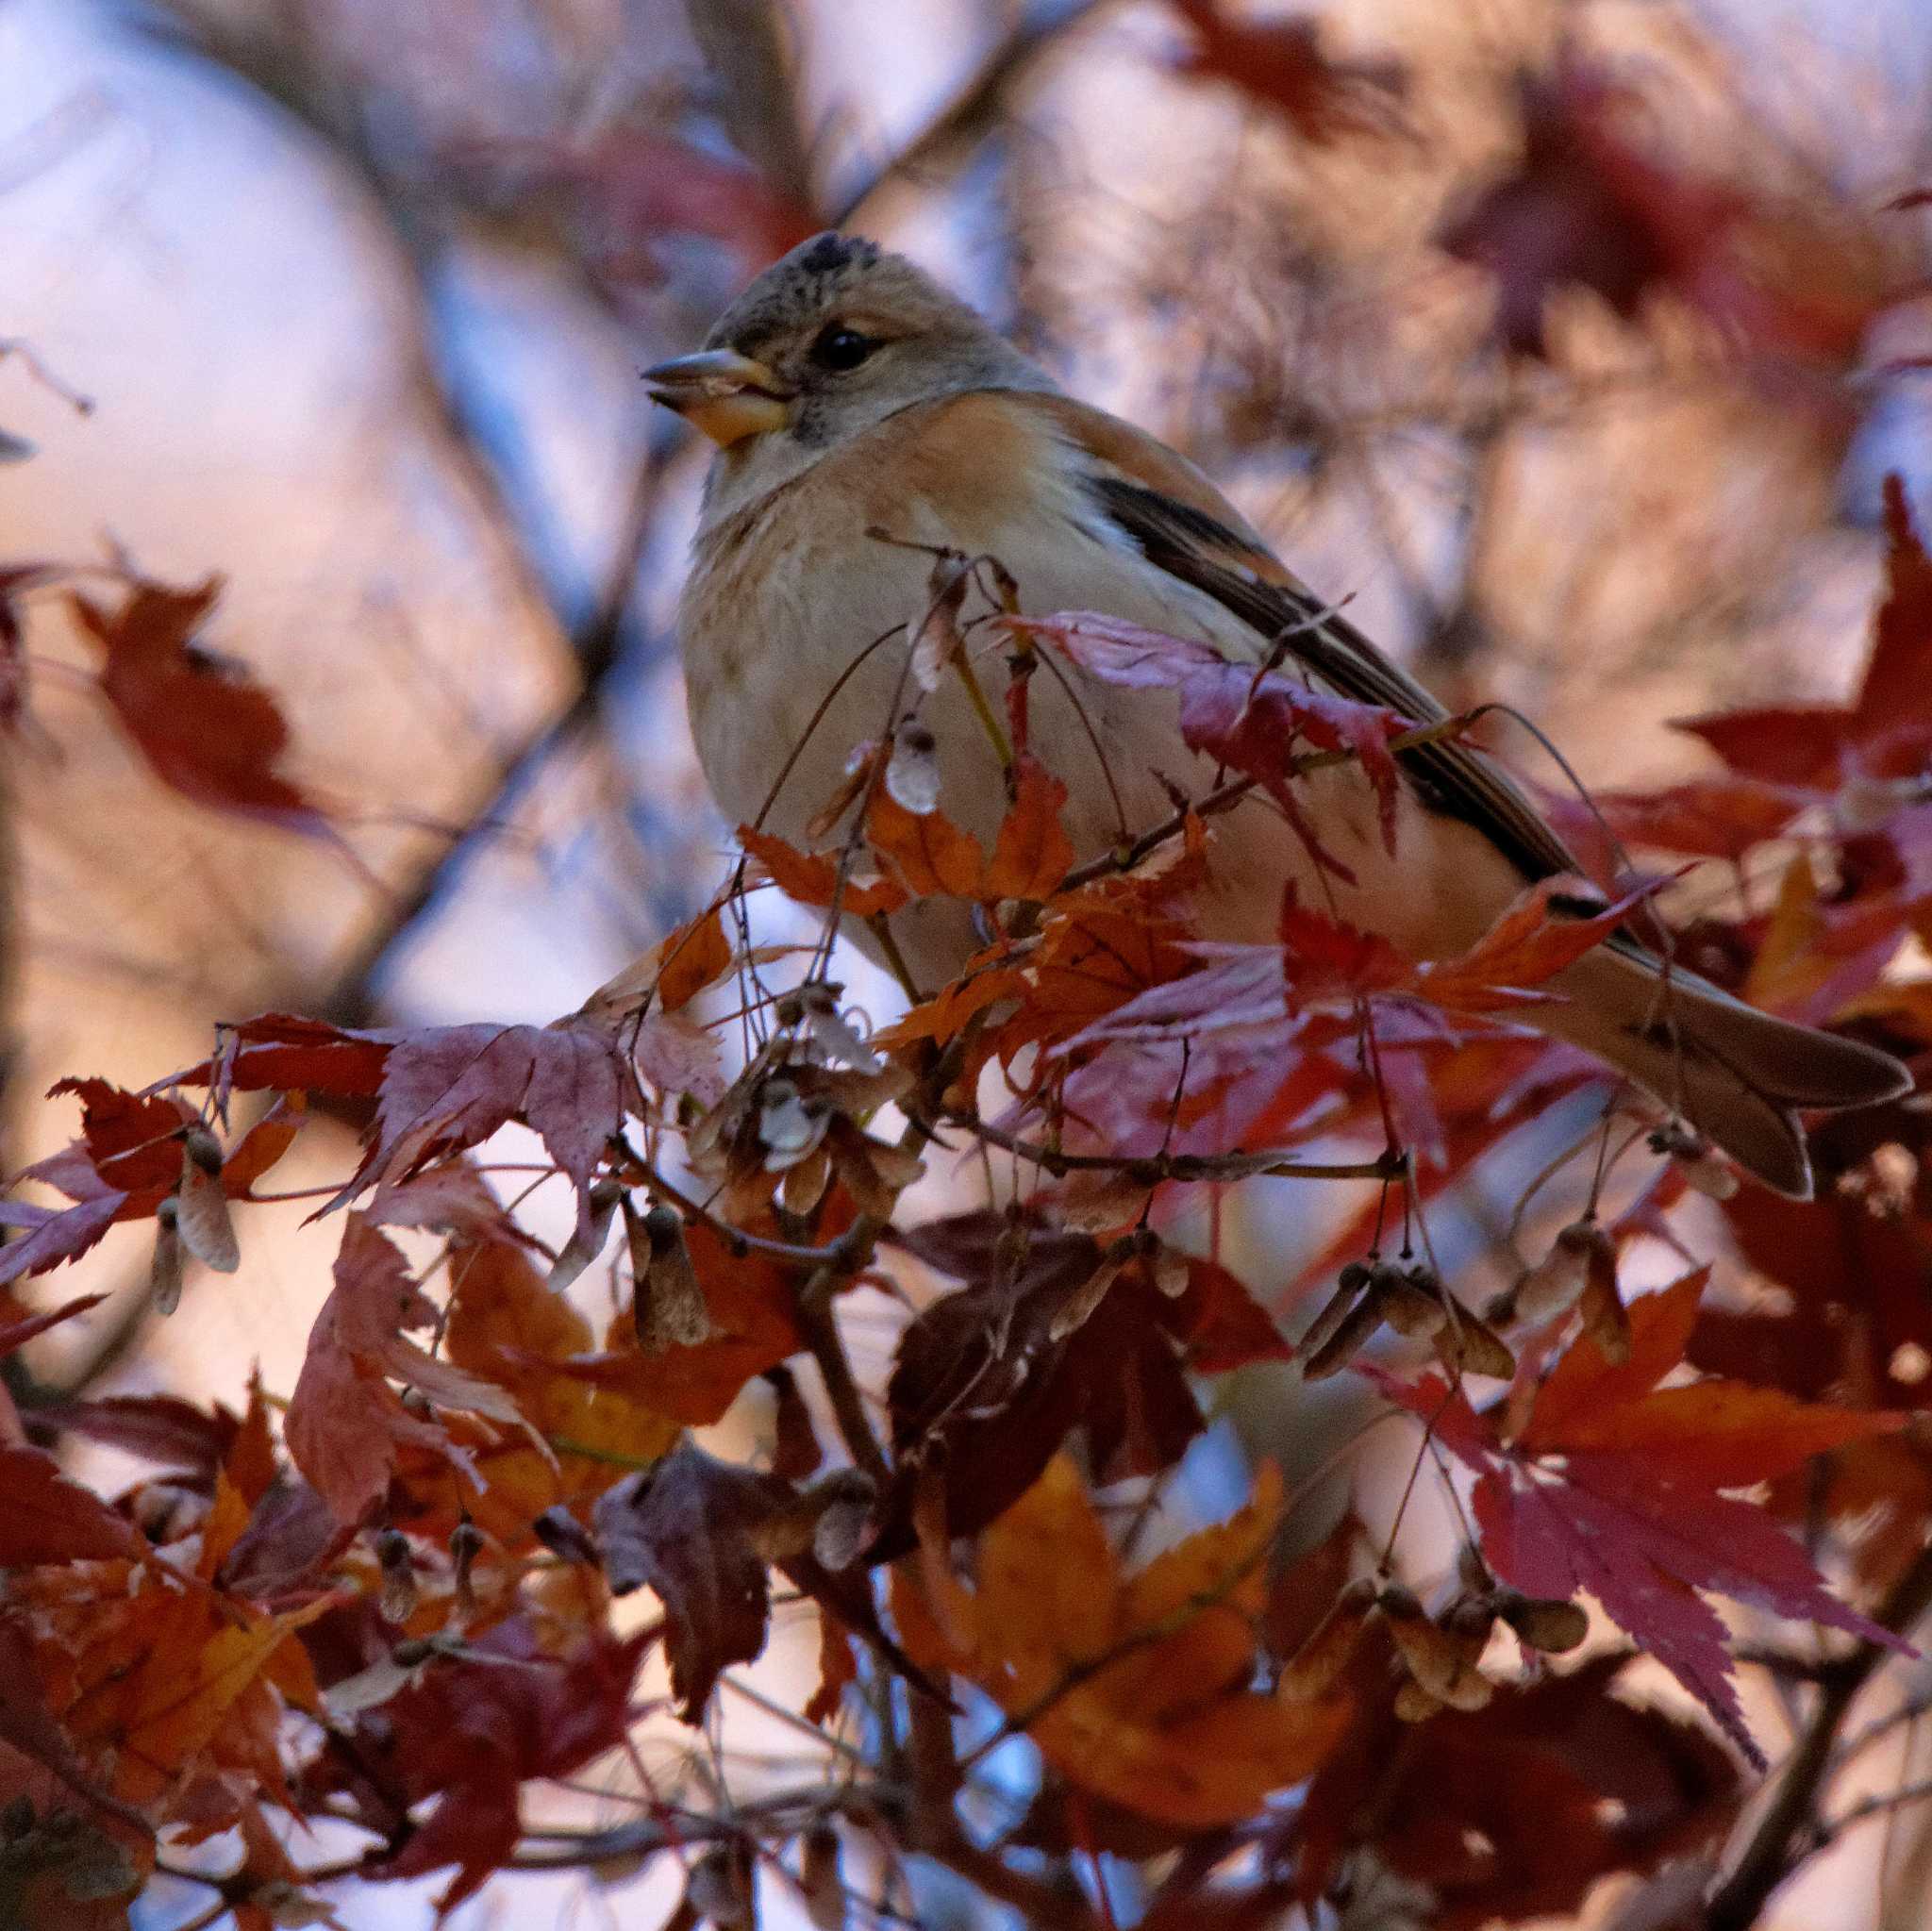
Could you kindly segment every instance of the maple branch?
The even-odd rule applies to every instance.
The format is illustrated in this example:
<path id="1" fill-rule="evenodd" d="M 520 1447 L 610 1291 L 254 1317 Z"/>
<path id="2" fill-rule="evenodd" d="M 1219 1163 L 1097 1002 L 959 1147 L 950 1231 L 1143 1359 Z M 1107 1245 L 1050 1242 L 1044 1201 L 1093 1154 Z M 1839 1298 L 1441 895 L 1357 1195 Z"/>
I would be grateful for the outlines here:
<path id="1" fill-rule="evenodd" d="M 908 1806 L 905 1794 L 871 1783 L 866 1786 L 815 1787 L 739 1805 L 729 1816 L 682 1811 L 675 1820 L 641 1818 L 594 1832 L 546 1832 L 541 1849 L 526 1840 L 508 1860 L 511 1868 L 526 1871 L 590 1869 L 674 1849 L 688 1843 L 756 1839 L 759 1824 L 780 1838 L 795 1835 L 801 1819 L 840 1815 L 910 1852 L 928 1857 L 1022 1914 L 1023 1922 L 1055 1931 L 1098 1931 L 1099 1923 L 1076 1886 L 1030 1876 L 1010 1867 L 996 1852 L 974 1844 L 946 1808 L 924 1810 Z"/>
<path id="2" fill-rule="evenodd" d="M 975 146 L 992 128 L 1012 93 L 1063 37 L 1111 4 L 1111 0 L 1062 0 L 1059 5 L 1041 8 L 1036 17 L 1018 25 L 986 57 L 977 70 L 924 127 L 841 201 L 830 215 L 830 225 L 846 227 L 882 190 L 904 178 L 937 174 Z"/>
<path id="3" fill-rule="evenodd" d="M 832 1312 L 833 1298 L 849 1274 L 828 1264 L 793 1290 L 793 1316 L 819 1370 L 845 1446 L 856 1463 L 883 1489 L 891 1473 L 864 1407 L 864 1403 Z"/>
<path id="4" fill-rule="evenodd" d="M 675 1185 L 620 1137 L 620 1143 L 652 1194 L 717 1235 L 736 1255 L 754 1253 L 811 1273 L 792 1289 L 791 1311 L 819 1371 L 841 1435 L 855 1463 L 883 1487 L 891 1473 L 865 1411 L 864 1403 L 831 1310 L 836 1292 L 869 1263 L 881 1224 L 862 1215 L 834 1241 L 816 1247 L 752 1234 L 723 1220 Z"/>
<path id="5" fill-rule="evenodd" d="M 1011 1867 L 994 1851 L 977 1846 L 956 1825 L 941 1834 L 924 1834 L 916 1847 L 988 1895 L 1018 1912 L 1024 1924 L 1058 1931 L 1099 1931 L 1105 1921 L 1097 1917 L 1070 1875 L 1060 1882 L 1030 1876 Z"/>
<path id="6" fill-rule="evenodd" d="M 862 1824 L 874 1823 L 891 1794 L 872 1795 L 878 1786 L 812 1784 L 738 1803 L 726 1815 L 675 1807 L 673 1815 L 658 1813 L 595 1829 L 529 1828 L 523 1832 L 524 1844 L 512 1860 L 515 1868 L 525 1870 L 564 1870 L 585 1868 L 675 1848 L 689 1841 L 725 1841 L 754 1837 L 759 1824 L 783 1837 L 795 1833 L 801 1820 L 842 1814 Z M 536 1841 L 556 1848 L 530 1849 Z"/>
<path id="7" fill-rule="evenodd" d="M 840 1239 L 819 1272 L 794 1290 L 792 1313 L 821 1373 L 841 1436 L 856 1463 L 884 1488 L 891 1478 L 891 1469 L 874 1435 L 832 1309 L 837 1290 L 870 1263 L 889 1220 L 861 1212 Z M 903 1104 L 908 1123 L 897 1143 L 901 1151 L 915 1153 L 935 1136 L 920 1115 L 936 1103 L 960 1064 L 963 1043 L 957 1041 L 944 1052 L 929 1054 L 914 1092 Z"/>
<path id="8" fill-rule="evenodd" d="M 735 1258 L 756 1254 L 785 1265 L 806 1270 L 845 1266 L 857 1250 L 850 1229 L 837 1240 L 820 1246 L 798 1243 L 750 1232 L 727 1222 L 669 1180 L 655 1164 L 646 1160 L 625 1140 L 624 1148 L 652 1197 L 675 1208 L 690 1222 L 703 1225 L 724 1243 Z"/>
<path id="9" fill-rule="evenodd" d="M 1733 1869 L 1707 1904 L 1704 1931 L 1751 1931 L 1773 1893 L 1825 1839 L 1815 1810 L 1821 1788 L 1834 1761 L 1839 1733 L 1853 1705 L 1891 1650 L 1869 1639 L 1849 1654 L 1824 1680 L 1816 1710 L 1783 1769 L 1779 1788 Z M 1875 1619 L 1884 1629 L 1902 1636 L 1932 1606 L 1932 1545 L 1926 1546 L 1890 1591 Z"/>
<path id="10" fill-rule="evenodd" d="M 452 842 L 414 878 L 350 961 L 341 970 L 316 1010 L 343 1026 L 367 1024 L 375 1014 L 377 986 L 385 964 L 483 849 L 499 837 L 504 821 L 554 757 L 593 729 L 601 720 L 607 689 L 625 656 L 623 649 L 640 564 L 656 518 L 662 483 L 684 433 L 682 423 L 661 424 L 654 420 L 647 429 L 620 537 L 593 609 L 564 640 L 578 678 L 576 691 L 560 708 L 533 728 L 499 763 L 490 781 L 488 795 Z M 483 459 L 472 450 L 468 468 L 480 468 Z M 463 432 L 453 421 L 451 434 L 460 439 Z"/>
<path id="11" fill-rule="evenodd" d="M 1838 1763 L 1840 1768 L 1868 1751 L 1902 1726 L 1918 1722 L 1932 1712 L 1932 1690 L 1925 1690 L 1905 1698 L 1895 1706 L 1871 1722 L 1845 1740 L 1838 1753 Z"/>
<path id="12" fill-rule="evenodd" d="M 1120 1156 L 1067 1153 L 1058 1148 L 1024 1139 L 981 1119 L 949 1112 L 942 1119 L 1036 1166 L 1056 1179 L 1080 1171 L 1104 1172 L 1150 1187 L 1165 1182 L 1222 1181 L 1262 1176 L 1327 1180 L 1372 1179 L 1393 1183 L 1407 1174 L 1407 1156 L 1392 1149 L 1367 1160 L 1351 1162 L 1316 1162 L 1298 1160 L 1275 1151 L 1209 1155 Z M 918 1122 L 926 1138 L 937 1138 L 936 1130 L 927 1123 Z"/>
<path id="13" fill-rule="evenodd" d="M 1811 1849 L 1823 1849 L 1850 1828 L 1875 1816 L 1897 1810 L 1932 1798 L 1932 1777 L 1903 1786 L 1890 1791 L 1874 1794 L 1855 1804 L 1836 1817 L 1821 1820 L 1817 1825 Z"/>

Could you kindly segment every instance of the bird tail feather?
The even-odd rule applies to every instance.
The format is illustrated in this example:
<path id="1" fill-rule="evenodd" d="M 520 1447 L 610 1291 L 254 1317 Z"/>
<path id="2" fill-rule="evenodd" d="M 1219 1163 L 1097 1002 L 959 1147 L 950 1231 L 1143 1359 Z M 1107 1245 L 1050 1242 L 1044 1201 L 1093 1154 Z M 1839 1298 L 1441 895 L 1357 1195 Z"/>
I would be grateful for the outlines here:
<path id="1" fill-rule="evenodd" d="M 1809 1198 L 1813 1179 L 1798 1108 L 1843 1109 L 1892 1099 L 1910 1089 L 1912 1076 L 1895 1057 L 1868 1045 L 1763 1013 L 1701 978 L 1637 947 L 1613 941 L 1585 956 L 1552 983 L 1565 1000 L 1537 1012 L 1538 1028 L 1583 1047 L 1618 1067 L 1766 1184 L 1791 1198 Z"/>

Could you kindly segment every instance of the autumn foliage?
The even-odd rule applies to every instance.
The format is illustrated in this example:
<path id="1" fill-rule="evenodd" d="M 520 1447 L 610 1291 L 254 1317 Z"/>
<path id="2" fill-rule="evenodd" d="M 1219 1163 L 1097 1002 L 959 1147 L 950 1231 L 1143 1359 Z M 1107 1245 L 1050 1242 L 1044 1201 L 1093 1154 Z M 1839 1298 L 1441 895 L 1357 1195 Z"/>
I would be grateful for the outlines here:
<path id="1" fill-rule="evenodd" d="M 685 1922 L 735 1923 L 761 1864 L 789 1869 L 822 1923 L 843 1922 L 840 1856 L 916 1845 L 1045 1923 L 1103 1923 L 1108 1905 L 1041 1886 L 1028 1846 L 1162 1865 L 1144 1923 L 1244 1923 L 1385 1876 L 1424 1888 L 1452 1926 L 1575 1906 L 1597 1878 L 1718 1848 L 1774 1742 L 1740 1696 L 1738 1646 L 1802 1679 L 1904 1656 L 1927 1588 L 1925 1128 L 1916 1101 L 1831 1123 L 1811 1203 L 1738 1187 L 1719 1160 L 1574 1051 L 1509 1027 L 1555 973 L 1702 859 L 1770 883 L 1679 939 L 1762 1004 L 1914 1053 L 1932 1042 L 1932 1002 L 1901 958 L 1931 933 L 1932 564 L 1894 491 L 1888 590 L 1853 702 L 1691 719 L 1723 768 L 1690 787 L 1568 807 L 1619 905 L 1602 919 L 1564 918 L 1535 890 L 1465 957 L 1423 968 L 1291 900 L 1275 946 L 1196 946 L 1187 918 L 1230 798 L 1260 786 L 1291 813 L 1307 761 L 1358 757 L 1385 789 L 1412 725 L 1080 613 L 1021 623 L 990 601 L 928 668 L 982 681 L 1009 731 L 1009 808 L 991 851 L 951 824 L 905 728 L 863 752 L 814 852 L 744 827 L 741 859 L 714 906 L 553 1024 L 353 1029 L 276 1014 L 223 1026 L 207 1059 L 135 1093 L 83 1076 L 55 1089 L 80 1129 L 6 1207 L 7 1351 L 95 1306 L 26 1297 L 120 1222 L 150 1224 L 160 1307 L 247 1266 L 249 1205 L 320 1111 L 360 1124 L 363 1156 L 313 1217 L 334 1273 L 295 1384 L 205 1409 L 162 1394 L 7 1408 L 0 1745 L 18 1922 L 113 1924 L 158 1851 L 231 1831 L 241 1851 L 222 1895 L 245 1931 L 291 1922 L 326 1885 L 446 1872 L 445 1905 L 528 1858 L 523 1792 L 593 1766 L 655 1714 L 641 1671 L 657 1655 L 675 1719 L 702 1725 L 725 1674 L 764 1649 L 778 1590 L 816 1606 L 823 1675 L 797 1720 L 860 1753 L 864 1773 L 741 1811 L 645 1788 L 638 1821 L 586 1839 L 585 1861 L 681 1860 Z M 1448 1501 L 1459 1555 L 1428 1554 L 1394 1514 L 1310 1524 L 1266 1459 L 1231 1512 L 1203 1522 L 1186 1473 L 1216 1377 L 1291 1360 L 1307 1381 L 1353 1371 L 1409 1423 L 1421 1490 Z M 1091 677 L 1177 689 L 1183 734 L 1219 759 L 1225 781 L 1112 854 L 1076 865 L 1025 697 L 1049 651 Z M 152 722 L 146 680 L 197 678 L 189 628 L 208 599 L 141 585 L 82 616 L 108 652 L 102 688 L 163 778 L 226 807 L 303 821 L 267 693 L 224 682 L 235 730 L 212 763 Z M 941 897 L 977 907 L 984 949 L 884 1028 L 846 1007 L 822 944 L 758 941 L 745 915 L 774 890 L 810 930 Z M 1241 1279 L 1198 1234 L 1197 1204 L 1326 1178 L 1361 1196 L 1314 1267 Z M 1515 1188 L 1514 1271 L 1487 1291 L 1434 1257 L 1434 1210 L 1497 1182 Z M 546 1247 L 492 1176 L 491 1140 L 526 1126 L 575 1207 L 563 1244 Z M 854 1370 L 846 1308 L 925 1282 L 875 1386 Z M 1031 1808 L 1003 1834 L 974 1822 L 979 1766 L 1027 1751 Z M 154 1471 L 129 1490 L 98 1494 L 62 1471 L 78 1442 L 125 1449 Z M 993 1193 L 980 1205 L 922 1210 L 916 1184 L 979 1149 Z M 317 1866 L 282 1827 L 303 1817 L 354 1825 L 361 1849 Z M 774 1419 L 752 1455 L 691 1438 L 750 1403 Z M 1583 1130 L 1523 1192 L 1524 1155 L 1557 1107 Z M 887 1803 L 868 1783 L 889 1755 L 914 1793 Z M 1686 1692 L 1634 1694 L 1641 1654 Z M 1534 1196 L 1571 1188 L 1561 1225 Z"/>
<path id="2" fill-rule="evenodd" d="M 1358 764 L 1392 840 L 1404 765 L 1444 738 L 1523 749 L 1495 714 L 1417 722 L 1086 610 L 1025 618 L 999 558 L 935 557 L 928 605 L 905 616 L 907 714 L 881 719 L 799 842 L 746 823 L 703 909 L 550 1024 L 352 1024 L 292 1010 L 231 1016 L 193 1063 L 130 1091 L 82 1064 L 45 1096 L 72 1140 L 10 1177 L 0 1234 L 0 1924 L 116 1931 L 158 1872 L 202 1886 L 201 1928 L 348 1923 L 375 1889 L 428 1879 L 443 1912 L 544 1869 L 660 1887 L 666 1929 L 916 1923 L 919 1867 L 1035 1926 L 1480 1928 L 1634 1898 L 1647 1931 L 1751 1931 L 1774 1889 L 1853 1823 L 1927 1795 L 1872 1788 L 1868 1750 L 1932 1709 L 1918 1663 L 1932 1564 L 1932 558 L 1897 477 L 1882 492 L 1885 574 L 1857 689 L 1843 704 L 1751 704 L 1679 721 L 1700 774 L 1657 789 L 1539 796 L 1609 909 L 1574 917 L 1572 878 L 1533 886 L 1463 955 L 1421 964 L 1291 894 L 1269 944 L 1204 943 L 1192 909 L 1254 793 L 1300 829 L 1309 772 Z M 1488 291 L 1472 358 L 1491 430 L 1559 364 L 1576 297 L 1630 326 L 1659 312 L 1831 447 L 1873 323 L 1909 282 L 1902 259 L 1831 198 L 1677 157 L 1608 62 L 1567 42 L 1515 90 L 1518 148 L 1431 228 L 1429 247 Z M 1622 926 L 1765 1009 L 1878 1044 L 1914 1066 L 1922 1092 L 1814 1126 L 1815 1199 L 1774 1196 L 1585 1054 L 1524 1028 L 1560 972 Z M 24 605 L 59 607 L 102 729 L 175 798 L 353 857 L 341 804 L 289 774 L 294 731 L 275 691 L 204 641 L 223 588 L 0 557 L 0 725 L 30 716 Z M 462 147 L 447 163 L 548 195 L 588 276 L 635 294 L 694 236 L 763 262 L 824 213 L 718 143 L 644 125 Z M 31 1373 L 43 1335 L 86 1331 L 114 1309 L 60 1271 L 138 1241 L 146 1305 L 254 1290 L 260 1220 L 297 1202 L 319 1307 L 289 1385 L 238 1368 L 223 1397 L 57 1391 Z M 1173 0 L 1171 66 L 1325 158 L 1415 144 L 1426 107 L 1400 62 L 1341 51 L 1313 18 Z M 1217 774 L 1107 852 L 1077 851 L 1062 822 L 1073 748 L 1031 730 L 1039 679 L 1142 692 Z M 941 787 L 924 696 L 965 683 L 1006 779 L 998 830 L 974 837 Z M 796 1753 L 782 1772 L 734 1760 L 725 1713 L 761 1696 L 744 1673 L 800 1625 L 812 1661 L 773 1717 Z M 938 907 L 978 948 L 948 984 L 912 981 L 892 922 Z M 357 1146 L 322 1187 L 290 1187 L 281 1162 L 348 1128 Z M 851 993 L 841 931 L 898 981 L 891 1009 Z"/>

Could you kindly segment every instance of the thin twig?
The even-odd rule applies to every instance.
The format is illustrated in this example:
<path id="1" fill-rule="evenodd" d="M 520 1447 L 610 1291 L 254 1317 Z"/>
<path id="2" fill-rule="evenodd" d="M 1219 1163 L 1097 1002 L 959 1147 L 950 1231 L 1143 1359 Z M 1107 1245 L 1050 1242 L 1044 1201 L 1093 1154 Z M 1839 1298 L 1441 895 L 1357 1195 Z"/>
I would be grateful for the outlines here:
<path id="1" fill-rule="evenodd" d="M 1349 1162 L 1301 1161 L 1275 1150 L 1213 1155 L 1124 1156 L 1071 1153 L 1022 1138 L 982 1120 L 947 1113 L 940 1116 L 944 1123 L 958 1126 L 1058 1178 L 1078 1171 L 1108 1173 L 1137 1185 L 1153 1186 L 1169 1181 L 1223 1181 L 1263 1176 L 1326 1180 L 1374 1179 L 1390 1182 L 1401 1178 L 1407 1169 L 1406 1155 L 1387 1152 L 1367 1160 Z M 936 1125 L 913 1116 L 926 1139 L 938 1139 Z"/>
<path id="2" fill-rule="evenodd" d="M 977 70 L 912 140 L 848 193 L 831 215 L 832 225 L 841 227 L 852 222 L 881 191 L 901 180 L 939 175 L 963 158 L 997 124 L 1014 92 L 1065 36 L 1098 14 L 1111 0 L 1061 0 L 1018 26 L 990 53 Z"/>
<path id="3" fill-rule="evenodd" d="M 1789 1877 L 1815 1840 L 1817 1801 L 1835 1755 L 1839 1733 L 1853 1705 L 1892 1649 L 1874 1640 L 1861 1642 L 1823 1688 L 1811 1720 L 1782 1770 L 1776 1794 L 1764 1812 L 1738 1861 L 1707 1905 L 1704 1931 L 1752 1931 L 1772 1893 Z M 1887 1630 L 1903 1635 L 1932 1606 L 1932 1547 L 1927 1547 L 1894 1586 L 1874 1619 Z"/>
<path id="4" fill-rule="evenodd" d="M 567 641 L 579 683 L 574 694 L 556 713 L 534 728 L 495 772 L 488 797 L 462 832 L 415 878 L 391 907 L 388 916 L 338 974 L 319 1007 L 320 1015 L 341 1025 L 365 1024 L 375 1011 L 383 969 L 432 907 L 443 899 L 471 862 L 499 838 L 503 824 L 554 757 L 593 729 L 601 718 L 608 685 L 625 657 L 624 645 L 639 564 L 657 514 L 665 472 L 685 432 L 680 423 L 652 424 L 640 459 L 621 540 L 595 608 Z"/>
<path id="5" fill-rule="evenodd" d="M 1839 1836 L 1862 1822 L 1932 1798 L 1932 1777 L 1884 1792 L 1874 1793 L 1855 1804 L 1838 1816 L 1821 1821 L 1815 1832 L 1810 1848 L 1816 1850 L 1825 1848 Z"/>
<path id="6" fill-rule="evenodd" d="M 832 1298 L 849 1275 L 827 1266 L 800 1286 L 793 1294 L 793 1317 L 818 1368 L 842 1438 L 855 1462 L 883 1489 L 891 1477 L 891 1471 L 869 1419 L 832 1310 Z"/>
<path id="7" fill-rule="evenodd" d="M 1046 896 L 1058 896 L 1136 868 L 1164 843 L 1182 834 L 1191 819 L 1205 819 L 1227 811 L 1261 785 L 1258 778 L 1245 775 L 1225 781 L 1198 801 L 1176 809 L 1168 819 L 1126 843 L 1070 871 Z M 1391 738 L 1386 748 L 1392 755 L 1451 739 L 1466 728 L 1471 720 L 1461 713 Z M 1295 778 L 1355 760 L 1357 754 L 1349 749 L 1305 754 L 1285 762 L 1283 776 Z"/>

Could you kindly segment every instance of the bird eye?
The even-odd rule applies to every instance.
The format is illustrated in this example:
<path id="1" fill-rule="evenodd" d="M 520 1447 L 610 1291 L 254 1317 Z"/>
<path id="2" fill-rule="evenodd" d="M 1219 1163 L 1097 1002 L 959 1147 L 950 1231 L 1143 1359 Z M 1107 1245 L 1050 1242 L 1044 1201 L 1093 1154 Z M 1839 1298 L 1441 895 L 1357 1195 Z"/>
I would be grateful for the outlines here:
<path id="1" fill-rule="evenodd" d="M 835 323 L 824 328 L 816 339 L 811 350 L 812 359 L 821 366 L 835 371 L 846 371 L 856 368 L 867 358 L 879 344 L 874 340 L 844 325 Z"/>

